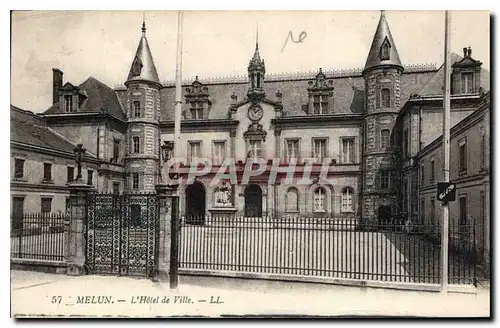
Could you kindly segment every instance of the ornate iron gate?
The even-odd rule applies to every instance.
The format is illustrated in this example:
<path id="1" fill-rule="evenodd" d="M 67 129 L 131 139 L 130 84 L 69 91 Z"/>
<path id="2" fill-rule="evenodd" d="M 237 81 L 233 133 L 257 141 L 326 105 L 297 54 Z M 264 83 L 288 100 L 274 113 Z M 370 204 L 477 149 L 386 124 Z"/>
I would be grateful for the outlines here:
<path id="1" fill-rule="evenodd" d="M 157 260 L 157 247 L 159 219 L 156 194 L 107 194 L 91 193 L 88 197 L 86 236 L 86 264 L 90 274 L 103 274 L 150 277 L 154 276 Z"/>

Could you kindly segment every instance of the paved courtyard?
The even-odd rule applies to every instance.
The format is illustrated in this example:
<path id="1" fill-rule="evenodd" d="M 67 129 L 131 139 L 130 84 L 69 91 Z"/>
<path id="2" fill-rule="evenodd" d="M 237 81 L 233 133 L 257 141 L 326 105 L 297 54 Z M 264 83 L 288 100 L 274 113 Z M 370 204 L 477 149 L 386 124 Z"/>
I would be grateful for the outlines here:
<path id="1" fill-rule="evenodd" d="M 218 270 L 322 276 L 356 279 L 407 282 L 439 283 L 440 271 L 440 248 L 426 240 L 421 236 L 392 231 L 380 232 L 371 232 L 313 229 L 274 229 L 270 227 L 248 228 L 250 227 L 198 226 L 185 225 L 181 228 L 180 249 L 180 262 L 182 268 L 192 268 Z M 450 253 L 450 283 L 465 284 L 473 284 L 473 267 L 460 257 Z"/>

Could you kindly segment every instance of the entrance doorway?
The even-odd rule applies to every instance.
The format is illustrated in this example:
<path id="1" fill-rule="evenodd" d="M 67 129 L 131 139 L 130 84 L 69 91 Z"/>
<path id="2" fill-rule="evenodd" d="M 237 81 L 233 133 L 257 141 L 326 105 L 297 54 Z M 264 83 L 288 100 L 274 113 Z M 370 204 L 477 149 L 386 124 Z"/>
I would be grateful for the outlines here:
<path id="1" fill-rule="evenodd" d="M 252 184 L 246 187 L 244 195 L 245 199 L 245 217 L 262 217 L 262 190 L 258 185 Z"/>
<path id="2" fill-rule="evenodd" d="M 392 214 L 391 207 L 386 205 L 385 205 L 378 207 L 378 216 L 379 224 L 390 224 Z"/>
<path id="3" fill-rule="evenodd" d="M 185 209 L 186 217 L 186 223 L 195 224 L 204 224 L 205 217 L 206 201 L 206 192 L 204 186 L 199 182 L 195 182 L 192 184 L 187 186 L 185 194 L 186 198 L 186 205 Z"/>

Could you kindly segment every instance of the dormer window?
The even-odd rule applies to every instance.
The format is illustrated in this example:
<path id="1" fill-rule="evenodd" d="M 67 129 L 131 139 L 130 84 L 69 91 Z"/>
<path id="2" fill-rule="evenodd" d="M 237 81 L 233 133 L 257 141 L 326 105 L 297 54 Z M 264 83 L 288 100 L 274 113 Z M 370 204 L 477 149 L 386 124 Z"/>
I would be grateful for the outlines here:
<path id="1" fill-rule="evenodd" d="M 327 114 L 328 112 L 328 95 L 315 95 L 313 98 L 313 114 L 316 115 Z"/>
<path id="2" fill-rule="evenodd" d="M 471 72 L 466 72 L 468 73 L 463 73 L 461 74 L 462 86 L 462 93 L 467 94 L 474 93 L 473 73 Z"/>
<path id="3" fill-rule="evenodd" d="M 189 111 L 190 115 L 188 115 L 188 119 L 201 119 L 208 118 L 210 113 L 211 103 L 208 92 L 208 88 L 199 81 L 198 76 L 196 76 L 195 80 L 190 87 L 186 88 L 186 92 L 185 96 L 186 104 L 190 105 Z"/>
<path id="4" fill-rule="evenodd" d="M 319 72 L 316 76 L 315 81 L 309 81 L 310 88 L 308 88 L 309 98 L 309 103 L 308 107 L 310 115 L 320 115 L 331 114 L 333 111 L 333 98 L 332 100 L 333 92 L 332 81 L 327 81 L 325 76 L 320 68 Z"/>
<path id="5" fill-rule="evenodd" d="M 134 117 L 136 118 L 140 118 L 141 116 L 141 106 L 140 101 L 134 101 L 133 103 Z"/>
<path id="6" fill-rule="evenodd" d="M 389 60 L 390 58 L 390 50 L 391 46 L 387 38 L 385 38 L 380 50 L 380 59 L 383 60 Z"/>
<path id="7" fill-rule="evenodd" d="M 480 86 L 481 76 L 481 62 L 472 58 L 471 55 L 472 51 L 470 47 L 463 47 L 463 58 L 459 61 L 453 63 L 452 68 L 452 94 L 473 94 L 477 92 Z"/>
<path id="8" fill-rule="evenodd" d="M 139 57 L 136 56 L 133 63 L 132 68 L 132 72 L 133 76 L 140 76 L 141 72 L 143 66 L 141 61 Z"/>
<path id="9" fill-rule="evenodd" d="M 203 102 L 201 101 L 194 101 L 192 102 L 191 103 L 191 118 L 194 119 L 203 119 Z"/>
<path id="10" fill-rule="evenodd" d="M 65 112 L 72 112 L 73 110 L 73 104 L 72 95 L 64 95 L 64 106 Z"/>

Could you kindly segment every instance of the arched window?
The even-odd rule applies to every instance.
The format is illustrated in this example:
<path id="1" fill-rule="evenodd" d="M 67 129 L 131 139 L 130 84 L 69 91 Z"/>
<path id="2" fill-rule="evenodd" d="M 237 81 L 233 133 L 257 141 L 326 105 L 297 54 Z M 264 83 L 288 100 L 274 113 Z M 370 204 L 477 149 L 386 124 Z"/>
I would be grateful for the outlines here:
<path id="1" fill-rule="evenodd" d="M 341 211 L 344 212 L 354 212 L 353 192 L 353 188 L 347 187 L 342 190 L 341 201 Z"/>
<path id="2" fill-rule="evenodd" d="M 315 212 L 325 212 L 326 210 L 326 193 L 324 188 L 320 187 L 319 187 L 315 190 L 314 195 L 314 208 L 313 208 Z"/>
<path id="3" fill-rule="evenodd" d="M 390 146 L 390 130 L 388 129 L 382 129 L 380 133 L 381 133 L 380 140 L 380 148 L 382 149 L 386 148 Z"/>
<path id="4" fill-rule="evenodd" d="M 298 212 L 298 192 L 296 188 L 292 187 L 290 188 L 289 188 L 286 194 L 285 204 L 285 208 L 286 212 Z"/>
<path id="5" fill-rule="evenodd" d="M 391 98 L 390 91 L 388 88 L 384 88 L 382 89 L 381 90 L 381 104 L 382 108 L 387 108 L 391 107 Z"/>

